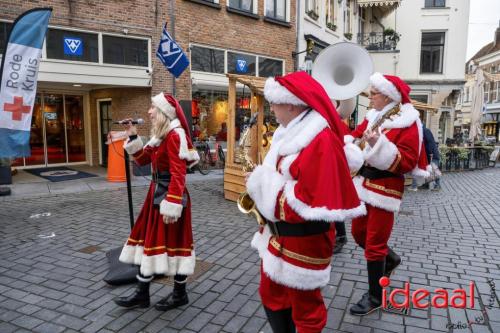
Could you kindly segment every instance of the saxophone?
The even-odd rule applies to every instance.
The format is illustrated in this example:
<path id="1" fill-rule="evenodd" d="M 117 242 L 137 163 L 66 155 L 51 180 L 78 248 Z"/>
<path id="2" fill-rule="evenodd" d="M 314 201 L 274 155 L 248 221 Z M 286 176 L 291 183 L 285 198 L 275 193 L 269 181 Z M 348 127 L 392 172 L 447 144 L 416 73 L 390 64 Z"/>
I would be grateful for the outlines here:
<path id="1" fill-rule="evenodd" d="M 251 159 L 249 149 L 249 142 L 251 129 L 253 125 L 257 122 L 257 113 L 255 113 L 250 119 L 244 132 L 240 139 L 236 153 L 236 158 L 242 162 L 243 166 L 244 173 L 251 172 L 256 166 L 255 162 Z M 255 203 L 246 190 L 238 197 L 237 204 L 238 208 L 242 213 L 247 214 L 254 214 L 255 218 L 256 218 L 259 225 L 264 225 L 265 221 L 263 217 L 257 209 Z"/>

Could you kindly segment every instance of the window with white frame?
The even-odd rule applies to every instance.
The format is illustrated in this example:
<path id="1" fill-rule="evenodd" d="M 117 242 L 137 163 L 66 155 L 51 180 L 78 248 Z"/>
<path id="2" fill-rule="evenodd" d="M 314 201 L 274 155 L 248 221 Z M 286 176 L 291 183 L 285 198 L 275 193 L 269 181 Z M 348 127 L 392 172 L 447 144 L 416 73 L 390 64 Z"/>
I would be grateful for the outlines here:
<path id="1" fill-rule="evenodd" d="M 148 40 L 144 39 L 136 39 L 113 36 L 104 35 L 102 39 L 103 55 L 103 63 L 116 64 L 134 66 L 148 67 Z"/>
<path id="2" fill-rule="evenodd" d="M 425 8 L 436 8 L 434 7 L 440 8 L 445 7 L 446 3 L 446 1 L 444 0 L 425 0 Z"/>
<path id="3" fill-rule="evenodd" d="M 491 102 L 496 102 L 498 99 L 497 90 L 497 83 L 499 82 L 492 82 L 490 83 L 491 93 Z"/>
<path id="4" fill-rule="evenodd" d="M 191 69 L 194 71 L 208 72 L 213 73 L 224 74 L 225 60 L 225 50 L 214 49 L 205 47 L 195 46 L 190 47 L 191 65 Z"/>
<path id="5" fill-rule="evenodd" d="M 336 0 L 326 0 L 326 26 L 331 30 L 336 30 L 335 19 L 335 4 Z"/>
<path id="6" fill-rule="evenodd" d="M 47 59 L 54 59 L 89 62 L 99 62 L 98 43 L 98 34 L 76 31 L 49 28 L 47 32 L 46 43 Z"/>
<path id="7" fill-rule="evenodd" d="M 486 103 L 490 103 L 490 95 L 489 82 L 485 82 L 487 83 L 484 83 L 484 102 Z"/>
<path id="8" fill-rule="evenodd" d="M 443 73 L 443 64 L 445 36 L 445 32 L 423 32 L 422 35 L 421 48 L 420 71 L 422 73 Z"/>
<path id="9" fill-rule="evenodd" d="M 465 102 L 469 102 L 470 101 L 469 97 L 470 99 L 469 92 L 470 94 L 470 89 L 471 88 L 467 87 L 465 89 Z"/>
<path id="10" fill-rule="evenodd" d="M 230 0 L 228 1 L 229 7 L 245 11 L 252 12 L 253 12 L 253 0 Z"/>
<path id="11" fill-rule="evenodd" d="M 306 14 L 312 18 L 316 20 L 318 18 L 319 6 L 318 0 L 306 0 Z"/>
<path id="12" fill-rule="evenodd" d="M 496 100 L 497 102 L 500 101 L 500 81 L 496 81 Z"/>
<path id="13" fill-rule="evenodd" d="M 351 14 L 351 0 L 346 0 L 346 9 L 344 13 L 344 19 L 345 17 L 344 24 L 344 33 L 352 33 Z"/>
<path id="14" fill-rule="evenodd" d="M 286 10 L 287 4 L 287 0 L 266 0 L 266 9 L 265 16 L 271 18 L 278 20 L 285 21 L 287 16 Z"/>

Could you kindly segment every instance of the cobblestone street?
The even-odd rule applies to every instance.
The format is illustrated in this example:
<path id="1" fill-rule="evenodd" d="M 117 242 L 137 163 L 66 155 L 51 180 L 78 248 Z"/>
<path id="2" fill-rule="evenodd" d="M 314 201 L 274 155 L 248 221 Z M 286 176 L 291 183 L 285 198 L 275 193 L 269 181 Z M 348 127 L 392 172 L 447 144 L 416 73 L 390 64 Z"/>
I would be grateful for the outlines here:
<path id="1" fill-rule="evenodd" d="M 259 259 L 249 242 L 257 228 L 255 220 L 240 214 L 235 203 L 223 199 L 222 178 L 214 180 L 193 182 L 189 187 L 193 200 L 193 224 L 196 252 L 200 266 L 206 270 L 188 285 L 190 305 L 165 313 L 159 312 L 152 307 L 147 309 L 125 310 L 115 305 L 111 298 L 130 293 L 134 286 L 110 287 L 102 279 L 108 269 L 105 251 L 122 245 L 128 235 L 129 226 L 126 190 L 122 188 L 74 194 L 51 195 L 40 198 L 12 198 L 1 202 L 0 219 L 0 333 L 19 332 L 204 332 L 271 332 L 258 296 L 259 273 Z M 433 294 L 435 289 L 442 288 L 451 291 L 456 288 L 468 288 L 471 281 L 475 282 L 475 309 L 433 308 L 423 310 L 412 308 L 407 315 L 378 311 L 364 317 L 351 316 L 348 309 L 368 289 L 363 252 L 350 237 L 341 254 L 333 257 L 331 280 L 323 292 L 328 311 L 328 323 L 324 332 L 500 332 L 500 289 L 492 289 L 491 279 L 500 286 L 500 167 L 480 171 L 444 174 L 441 192 L 427 191 L 407 192 L 389 244 L 403 257 L 403 262 L 391 279 L 391 287 L 402 288 L 405 282 L 411 282 L 411 290 L 424 287 Z M 157 281 L 152 284 L 152 303 L 156 302 L 169 293 L 173 287 Z M 138 214 L 147 187 L 141 186 L 133 188 L 134 210 Z"/>

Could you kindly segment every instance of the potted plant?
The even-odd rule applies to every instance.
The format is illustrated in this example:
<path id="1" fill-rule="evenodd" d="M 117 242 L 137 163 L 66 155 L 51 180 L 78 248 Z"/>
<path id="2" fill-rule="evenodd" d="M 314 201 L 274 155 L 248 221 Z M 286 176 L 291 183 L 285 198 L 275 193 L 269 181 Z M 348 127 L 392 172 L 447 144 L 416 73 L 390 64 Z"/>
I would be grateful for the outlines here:
<path id="1" fill-rule="evenodd" d="M 394 29 L 390 28 L 386 28 L 383 32 L 384 39 L 391 41 L 393 49 L 395 49 L 395 48 L 397 44 L 400 39 L 401 34 L 397 33 Z"/>
<path id="2" fill-rule="evenodd" d="M 326 24 L 327 28 L 328 28 L 333 31 L 336 31 L 337 26 L 333 23 L 331 22 L 327 22 Z"/>
<path id="3" fill-rule="evenodd" d="M 308 16 L 315 20 L 317 20 L 319 16 L 315 11 L 311 9 L 312 10 L 308 10 L 307 13 Z"/>
<path id="4" fill-rule="evenodd" d="M 349 40 L 353 39 L 352 38 L 352 33 L 344 33 L 344 37 Z"/>
<path id="5" fill-rule="evenodd" d="M 11 163 L 11 159 L 9 158 L 0 158 L 0 185 L 11 184 L 12 184 Z"/>

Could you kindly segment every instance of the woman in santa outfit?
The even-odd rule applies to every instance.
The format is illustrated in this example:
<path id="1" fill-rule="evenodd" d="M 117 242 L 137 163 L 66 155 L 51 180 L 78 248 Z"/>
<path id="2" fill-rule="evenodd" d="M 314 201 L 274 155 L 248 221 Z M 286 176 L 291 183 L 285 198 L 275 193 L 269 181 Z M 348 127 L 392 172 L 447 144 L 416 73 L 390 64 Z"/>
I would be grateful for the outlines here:
<path id="1" fill-rule="evenodd" d="M 344 138 L 345 143 L 350 144 L 357 138 L 364 138 L 367 144 L 363 151 L 352 144 L 346 154 L 351 170 L 359 170 L 354 181 L 359 198 L 366 203 L 367 215 L 352 220 L 352 234 L 355 240 L 364 250 L 367 263 L 369 290 L 358 303 L 351 307 L 350 312 L 354 315 L 366 315 L 382 306 L 382 288 L 379 283 L 381 276 L 389 276 L 400 263 L 401 259 L 387 244 L 393 227 L 394 215 L 399 209 L 404 190 L 404 174 L 411 172 L 415 178 L 428 176 L 428 165 L 422 139 L 422 126 L 418 112 L 412 105 L 409 97 L 410 87 L 398 77 L 376 73 L 370 77 L 371 85 L 370 98 L 373 108 L 367 114 L 363 122 L 349 135 Z M 379 129 L 372 131 L 372 126 L 388 112 L 395 113 L 383 121 Z"/>
<path id="2" fill-rule="evenodd" d="M 327 322 L 327 313 L 320 290 L 330 281 L 331 257 L 335 241 L 335 222 L 363 215 L 366 211 L 355 191 L 343 149 L 343 129 L 340 118 L 322 86 L 305 72 L 295 72 L 282 77 L 268 78 L 264 88 L 264 96 L 271 104 L 271 109 L 280 125 L 274 134 L 270 149 L 261 165 L 257 166 L 247 179 L 247 189 L 258 210 L 266 220 L 265 226 L 255 233 L 251 244 L 258 252 L 262 260 L 259 292 L 270 324 L 274 332 L 309 332 L 321 332 Z"/>
<path id="3" fill-rule="evenodd" d="M 155 274 L 175 277 L 173 292 L 156 304 L 155 309 L 166 311 L 188 303 L 186 288 L 187 276 L 193 273 L 195 265 L 195 258 L 191 222 L 191 201 L 185 185 L 186 167 L 197 163 L 199 157 L 191 142 L 187 122 L 178 101 L 170 95 L 160 93 L 152 98 L 152 104 L 148 112 L 152 122 L 151 139 L 144 145 L 132 123 L 126 124 L 129 138 L 124 147 L 138 165 L 152 164 L 152 180 L 142 209 L 119 258 L 121 262 L 140 265 L 137 288 L 132 295 L 115 299 L 116 304 L 125 307 L 148 307 L 150 303 L 149 286 Z"/>

